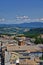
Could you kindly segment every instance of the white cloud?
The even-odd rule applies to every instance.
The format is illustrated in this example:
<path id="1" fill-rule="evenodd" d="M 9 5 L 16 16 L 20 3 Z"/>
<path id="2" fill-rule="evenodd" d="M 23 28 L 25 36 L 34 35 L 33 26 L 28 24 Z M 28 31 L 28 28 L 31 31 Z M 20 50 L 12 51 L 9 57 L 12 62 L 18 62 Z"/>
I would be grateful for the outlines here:
<path id="1" fill-rule="evenodd" d="M 27 23 L 34 22 L 43 22 L 43 18 L 31 18 L 28 16 L 24 16 L 26 15 L 22 16 L 16 16 L 15 18 L 9 19 L 5 18 L 7 19 L 3 18 L 0 18 L 0 22 L 4 23 L 2 22 L 9 23 L 16 23 L 14 24 L 19 23 L 29 22 Z"/>
<path id="2" fill-rule="evenodd" d="M 27 16 L 17 16 L 16 19 L 19 20 L 29 20 L 31 19 Z"/>
<path id="3" fill-rule="evenodd" d="M 6 20 L 4 18 L 0 18 L 0 22 L 4 22 Z"/>
<path id="4" fill-rule="evenodd" d="M 43 21 L 43 18 L 40 18 L 41 21 Z"/>
<path id="5" fill-rule="evenodd" d="M 21 21 L 26 22 L 24 21 L 29 22 L 43 22 L 43 18 L 31 18 L 28 16 L 17 16 L 16 19 L 17 21 Z"/>

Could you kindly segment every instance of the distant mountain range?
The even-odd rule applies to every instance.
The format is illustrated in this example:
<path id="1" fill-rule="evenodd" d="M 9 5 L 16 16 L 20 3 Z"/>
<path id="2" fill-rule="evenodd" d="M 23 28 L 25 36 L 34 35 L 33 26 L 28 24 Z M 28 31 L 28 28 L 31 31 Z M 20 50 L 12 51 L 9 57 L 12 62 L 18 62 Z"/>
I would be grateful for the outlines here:
<path id="1" fill-rule="evenodd" d="M 31 23 L 26 23 L 18 24 L 19 27 L 24 27 L 35 28 L 41 28 L 39 27 L 43 28 L 43 23 L 41 22 L 29 22 Z"/>
<path id="2" fill-rule="evenodd" d="M 0 27 L 22 27 L 25 28 L 23 27 L 34 28 L 43 28 L 43 22 L 29 22 L 31 23 L 27 23 L 15 24 L 0 24 Z"/>

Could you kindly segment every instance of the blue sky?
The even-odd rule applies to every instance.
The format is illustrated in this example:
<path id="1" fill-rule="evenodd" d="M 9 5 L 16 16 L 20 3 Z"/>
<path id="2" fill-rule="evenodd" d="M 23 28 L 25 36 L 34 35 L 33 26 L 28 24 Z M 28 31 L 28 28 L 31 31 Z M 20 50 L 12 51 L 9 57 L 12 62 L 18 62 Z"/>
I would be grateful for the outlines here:
<path id="1" fill-rule="evenodd" d="M 15 24 L 27 22 L 40 22 L 38 21 L 43 22 L 43 0 L 0 0 L 0 24 L 5 24 L 3 23 L 8 24 Z"/>

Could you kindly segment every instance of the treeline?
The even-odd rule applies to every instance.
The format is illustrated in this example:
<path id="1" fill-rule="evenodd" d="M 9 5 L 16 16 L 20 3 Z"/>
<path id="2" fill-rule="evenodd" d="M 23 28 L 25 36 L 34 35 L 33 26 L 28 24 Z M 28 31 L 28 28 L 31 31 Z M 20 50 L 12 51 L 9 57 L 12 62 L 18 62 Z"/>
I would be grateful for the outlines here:
<path id="1" fill-rule="evenodd" d="M 32 38 L 35 38 L 41 34 L 43 34 L 43 28 L 36 28 L 34 29 L 30 29 L 30 31 L 26 32 L 24 32 L 24 36 Z"/>

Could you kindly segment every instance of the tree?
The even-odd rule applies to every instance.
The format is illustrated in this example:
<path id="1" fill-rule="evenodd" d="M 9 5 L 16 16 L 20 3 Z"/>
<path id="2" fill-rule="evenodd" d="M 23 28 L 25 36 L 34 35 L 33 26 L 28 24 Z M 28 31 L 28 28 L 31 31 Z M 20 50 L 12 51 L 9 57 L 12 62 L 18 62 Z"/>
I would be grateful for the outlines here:
<path id="1" fill-rule="evenodd" d="M 35 39 L 36 39 L 34 43 L 36 44 L 40 44 L 41 43 L 41 39 L 36 37 Z"/>

